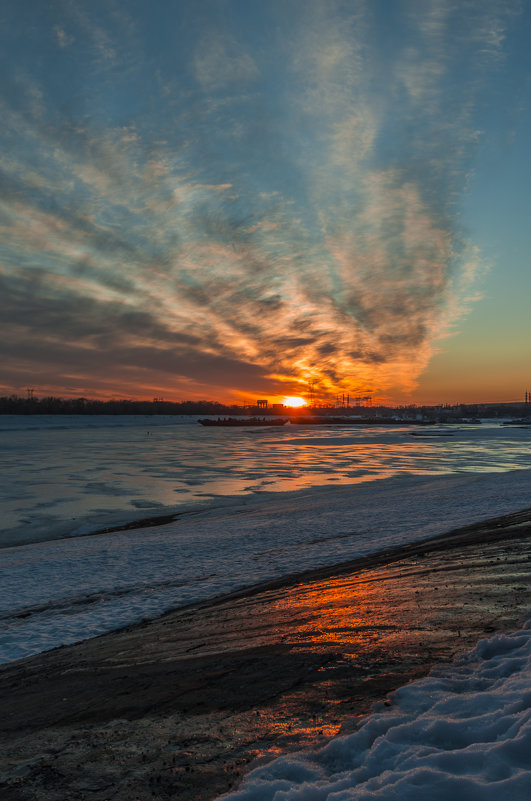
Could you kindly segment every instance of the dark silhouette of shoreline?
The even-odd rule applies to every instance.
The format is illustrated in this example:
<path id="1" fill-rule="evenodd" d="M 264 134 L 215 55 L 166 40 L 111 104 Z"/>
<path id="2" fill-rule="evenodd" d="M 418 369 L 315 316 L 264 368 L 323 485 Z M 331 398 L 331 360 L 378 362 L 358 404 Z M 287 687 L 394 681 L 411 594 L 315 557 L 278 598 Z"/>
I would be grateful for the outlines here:
<path id="1" fill-rule="evenodd" d="M 320 404 L 293 409 L 278 404 L 264 408 L 253 405 L 229 405 L 207 400 L 191 401 L 138 400 L 122 399 L 101 400 L 84 398 L 36 397 L 31 394 L 26 397 L 14 395 L 0 397 L 0 414 L 37 415 L 199 415 L 205 416 L 246 415 L 288 416 L 299 418 L 314 416 L 324 417 L 341 415 L 358 418 L 362 421 L 372 421 L 421 420 L 439 422 L 473 422 L 483 418 L 516 418 L 528 423 L 531 417 L 531 402 L 441 405 L 373 406 L 350 406 L 343 404 Z"/>

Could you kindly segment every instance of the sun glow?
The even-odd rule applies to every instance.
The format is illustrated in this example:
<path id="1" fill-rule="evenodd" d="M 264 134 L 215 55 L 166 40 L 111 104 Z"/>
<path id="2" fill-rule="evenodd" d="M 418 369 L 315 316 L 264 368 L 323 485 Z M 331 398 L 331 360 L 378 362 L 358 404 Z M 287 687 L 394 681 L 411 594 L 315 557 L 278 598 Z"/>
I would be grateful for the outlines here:
<path id="1" fill-rule="evenodd" d="M 290 407 L 301 407 L 306 405 L 306 401 L 302 398 L 297 396 L 286 396 L 283 400 L 284 405 Z"/>

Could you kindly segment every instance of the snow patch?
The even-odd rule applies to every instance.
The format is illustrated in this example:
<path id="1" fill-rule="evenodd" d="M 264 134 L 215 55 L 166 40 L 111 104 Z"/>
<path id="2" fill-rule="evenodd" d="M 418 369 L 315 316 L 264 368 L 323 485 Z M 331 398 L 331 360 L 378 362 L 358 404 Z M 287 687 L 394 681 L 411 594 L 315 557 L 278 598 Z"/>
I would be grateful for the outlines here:
<path id="1" fill-rule="evenodd" d="M 378 706 L 374 714 L 365 718 L 355 733 L 334 739 L 319 751 L 287 755 L 252 771 L 238 791 L 223 796 L 224 801 L 427 801 L 527 801 L 531 796 L 531 617 L 520 631 L 483 640 L 471 651 L 457 660 L 453 666 L 434 670 L 428 677 L 401 688 L 391 696 L 391 707 Z"/>

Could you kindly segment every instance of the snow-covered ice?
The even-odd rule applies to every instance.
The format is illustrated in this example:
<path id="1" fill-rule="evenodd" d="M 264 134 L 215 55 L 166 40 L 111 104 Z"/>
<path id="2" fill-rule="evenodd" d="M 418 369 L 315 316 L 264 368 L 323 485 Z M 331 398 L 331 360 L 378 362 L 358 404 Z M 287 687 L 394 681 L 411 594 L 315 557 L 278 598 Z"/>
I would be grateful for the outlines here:
<path id="1" fill-rule="evenodd" d="M 13 546 L 0 549 L 0 661 L 5 662 L 100 634 L 180 606 L 288 574 L 342 562 L 531 506 L 531 453 L 528 430 L 496 425 L 452 427 L 443 439 L 415 436 L 401 427 L 347 430 L 310 430 L 293 426 L 277 431 L 213 432 L 174 418 L 63 418 L 17 419 L 1 419 L 0 544 Z M 531 797 L 531 623 L 519 632 L 483 641 L 459 662 L 395 692 L 389 707 L 381 707 L 351 734 L 335 739 L 319 751 L 283 757 L 252 772 L 240 790 L 225 798 L 235 801 L 478 801 L 529 801 Z M 175 513 L 181 515 L 168 525 L 87 536 L 97 529 L 147 516 Z"/>
<path id="2" fill-rule="evenodd" d="M 8 661 L 63 644 L 68 644 L 160 614 L 166 610 L 275 578 L 326 565 L 331 565 L 445 532 L 453 528 L 531 506 L 531 471 L 522 470 L 503 473 L 464 473 L 437 477 L 407 476 L 348 486 L 320 488 L 292 493 L 255 496 L 233 506 L 189 514 L 163 526 L 37 543 L 1 550 L 0 613 L 0 660 Z"/>
<path id="3" fill-rule="evenodd" d="M 531 797 L 531 617 L 519 631 L 482 640 L 472 651 L 459 658 L 452 666 L 436 669 L 426 678 L 404 686 L 392 695 L 386 707 L 382 702 L 373 714 L 363 719 L 355 732 L 332 740 L 320 750 L 283 756 L 251 772 L 239 790 L 223 796 L 223 801 L 429 801 L 528 801 Z"/>
<path id="4" fill-rule="evenodd" d="M 231 504 L 236 499 L 263 493 L 296 491 L 318 486 L 351 485 L 386 478 L 411 475 L 435 476 L 458 472 L 495 472 L 531 468 L 530 429 L 493 423 L 441 427 L 382 426 L 334 428 L 288 425 L 278 429 L 207 429 L 198 425 L 194 418 L 129 416 L 0 415 L 0 546 L 41 541 L 88 533 L 144 518 Z"/>

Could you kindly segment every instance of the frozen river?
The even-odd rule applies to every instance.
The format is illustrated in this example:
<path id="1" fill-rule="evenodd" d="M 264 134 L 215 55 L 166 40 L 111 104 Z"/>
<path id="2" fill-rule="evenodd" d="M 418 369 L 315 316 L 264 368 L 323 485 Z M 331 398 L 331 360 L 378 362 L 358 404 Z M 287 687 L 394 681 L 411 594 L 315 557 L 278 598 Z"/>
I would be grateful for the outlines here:
<path id="1" fill-rule="evenodd" d="M 424 427 L 407 426 L 313 427 L 290 425 L 280 428 L 240 429 L 202 428 L 193 417 L 94 416 L 20 416 L 0 415 L 0 546 L 88 533 L 135 520 L 234 503 L 234 498 L 335 485 L 344 485 L 408 475 L 438 476 L 458 472 L 498 472 L 531 467 L 531 429 L 495 424 Z"/>
<path id="2" fill-rule="evenodd" d="M 371 427 L 342 429 L 287 426 L 280 429 L 210 429 L 173 418 L 6 418 L 2 419 L 2 535 L 4 546 L 0 553 L 0 662 L 10 660 L 109 631 L 169 609 L 291 573 L 337 563 L 444 532 L 455 527 L 531 506 L 530 429 L 488 424 L 445 428 Z M 83 536 L 120 523 L 179 512 L 177 519 L 164 525 Z"/>

